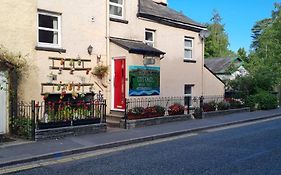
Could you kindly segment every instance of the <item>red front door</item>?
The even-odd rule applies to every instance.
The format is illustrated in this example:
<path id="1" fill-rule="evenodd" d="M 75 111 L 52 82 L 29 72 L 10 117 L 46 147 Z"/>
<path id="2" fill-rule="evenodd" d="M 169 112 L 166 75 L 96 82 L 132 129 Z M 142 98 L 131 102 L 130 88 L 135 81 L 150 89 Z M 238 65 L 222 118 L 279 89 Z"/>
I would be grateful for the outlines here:
<path id="1" fill-rule="evenodd" d="M 114 77 L 114 108 L 117 109 L 125 109 L 125 75 L 126 71 L 125 66 L 125 59 L 115 59 L 114 62 L 114 68 L 115 72 Z"/>

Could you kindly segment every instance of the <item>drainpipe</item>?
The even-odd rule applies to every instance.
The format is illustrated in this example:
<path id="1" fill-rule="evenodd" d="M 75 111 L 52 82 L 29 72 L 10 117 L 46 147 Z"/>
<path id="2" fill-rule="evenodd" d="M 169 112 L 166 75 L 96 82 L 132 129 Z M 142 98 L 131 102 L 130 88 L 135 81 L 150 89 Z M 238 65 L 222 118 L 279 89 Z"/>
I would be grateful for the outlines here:
<path id="1" fill-rule="evenodd" d="M 109 23 L 110 25 L 109 18 L 109 0 L 106 0 L 106 65 L 108 65 L 108 67 L 111 63 L 110 54 L 110 28 Z M 113 95 L 108 92 L 110 92 L 107 88 L 107 97 L 108 99 L 109 95 L 111 95 L 110 98 Z M 111 74 L 112 74 L 111 69 L 109 69 L 110 74 Z M 109 83 L 110 85 L 111 88 L 111 84 L 110 83 L 112 82 Z M 113 65 L 109 66 L 111 67 Z M 110 76 L 112 75 L 110 75 L 108 75 Z"/>

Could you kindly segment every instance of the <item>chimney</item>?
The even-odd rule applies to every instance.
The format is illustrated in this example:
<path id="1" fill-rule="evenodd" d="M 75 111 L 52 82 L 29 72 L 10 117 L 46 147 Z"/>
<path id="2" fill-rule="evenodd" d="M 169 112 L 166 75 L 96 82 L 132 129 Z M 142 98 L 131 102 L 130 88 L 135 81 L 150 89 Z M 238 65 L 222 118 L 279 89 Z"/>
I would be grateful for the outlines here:
<path id="1" fill-rule="evenodd" d="M 160 4 L 166 6 L 167 6 L 167 0 L 152 0 L 158 4 Z"/>

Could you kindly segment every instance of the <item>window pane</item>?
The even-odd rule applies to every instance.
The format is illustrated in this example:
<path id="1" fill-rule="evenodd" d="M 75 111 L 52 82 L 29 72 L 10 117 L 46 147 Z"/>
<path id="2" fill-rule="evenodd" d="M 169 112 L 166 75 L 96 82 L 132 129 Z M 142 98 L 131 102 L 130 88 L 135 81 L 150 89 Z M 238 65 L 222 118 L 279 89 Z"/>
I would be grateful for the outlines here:
<path id="1" fill-rule="evenodd" d="M 110 2 L 116 3 L 122 5 L 123 4 L 123 0 L 110 0 Z"/>
<path id="2" fill-rule="evenodd" d="M 122 16 L 122 8 L 120 7 L 115 6 L 111 5 L 110 4 L 110 8 L 109 11 L 110 9 L 110 14 L 118 16 Z"/>
<path id="3" fill-rule="evenodd" d="M 145 34 L 145 40 L 148 41 L 153 41 L 153 33 L 151 32 L 146 31 Z"/>
<path id="4" fill-rule="evenodd" d="M 54 44 L 58 44 L 58 33 L 56 32 L 41 30 L 39 30 L 39 42 Z"/>
<path id="5" fill-rule="evenodd" d="M 58 18 L 56 17 L 50 16 L 39 14 L 39 27 L 43 27 L 53 29 L 58 29 Z"/>
<path id="6" fill-rule="evenodd" d="M 184 97 L 184 105 L 187 106 L 189 105 L 192 106 L 192 100 L 191 96 L 188 96 Z"/>
<path id="7" fill-rule="evenodd" d="M 192 47 L 192 40 L 185 40 L 185 47 Z"/>
<path id="8" fill-rule="evenodd" d="M 185 53 L 184 58 L 192 58 L 192 50 L 186 49 L 185 48 Z"/>
<path id="9" fill-rule="evenodd" d="M 191 88 L 193 88 L 189 85 L 185 85 L 184 94 L 187 95 L 191 95 Z"/>

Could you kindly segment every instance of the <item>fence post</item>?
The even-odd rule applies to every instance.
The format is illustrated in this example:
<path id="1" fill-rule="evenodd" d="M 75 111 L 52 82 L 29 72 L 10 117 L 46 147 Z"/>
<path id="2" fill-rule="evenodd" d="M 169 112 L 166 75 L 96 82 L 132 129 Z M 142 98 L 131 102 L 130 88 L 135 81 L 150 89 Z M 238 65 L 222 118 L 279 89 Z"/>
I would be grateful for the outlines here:
<path id="1" fill-rule="evenodd" d="M 106 104 L 106 100 L 104 100 L 103 107 L 103 122 L 106 123 L 106 109 L 107 105 Z"/>
<path id="2" fill-rule="evenodd" d="M 201 120 L 203 117 L 203 103 L 204 97 L 202 96 L 200 96 L 200 115 L 199 113 Z"/>
<path id="3" fill-rule="evenodd" d="M 35 138 L 35 121 L 36 123 L 35 118 L 36 114 L 35 113 L 35 109 L 36 107 L 35 102 L 33 99 L 31 102 L 31 139 L 34 140 Z"/>
<path id="4" fill-rule="evenodd" d="M 127 118 L 128 120 L 127 111 L 128 106 L 127 99 L 126 97 L 125 99 L 125 110 L 124 117 L 125 123 L 124 121 L 125 124 L 124 129 L 127 129 Z"/>
<path id="5" fill-rule="evenodd" d="M 187 109 L 187 114 L 190 114 L 190 108 L 191 104 L 190 103 L 191 98 L 192 97 L 188 96 L 188 102 L 187 106 L 188 104 Z"/>

